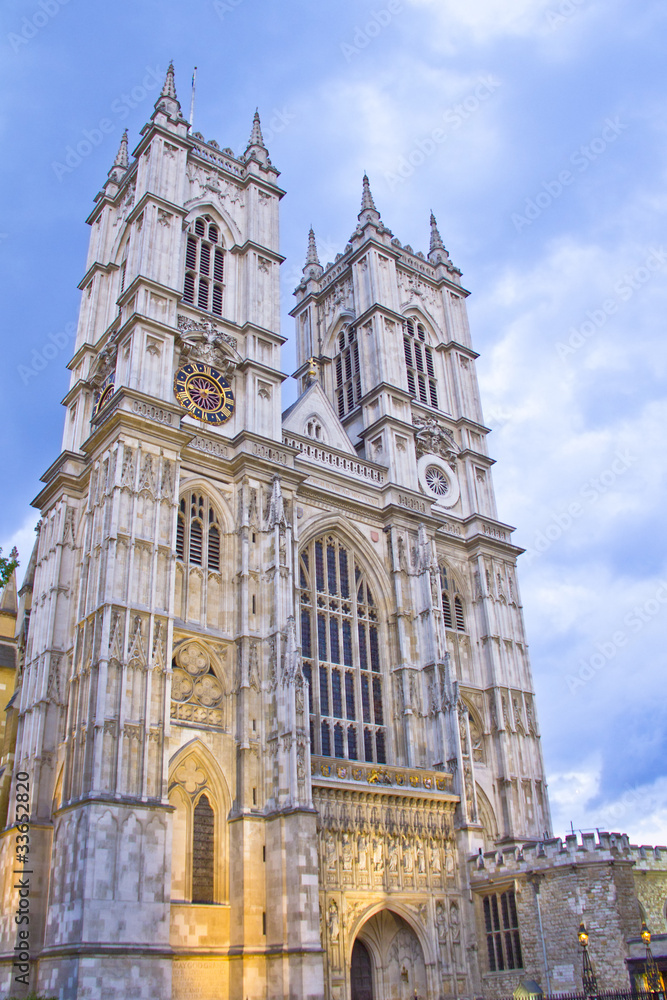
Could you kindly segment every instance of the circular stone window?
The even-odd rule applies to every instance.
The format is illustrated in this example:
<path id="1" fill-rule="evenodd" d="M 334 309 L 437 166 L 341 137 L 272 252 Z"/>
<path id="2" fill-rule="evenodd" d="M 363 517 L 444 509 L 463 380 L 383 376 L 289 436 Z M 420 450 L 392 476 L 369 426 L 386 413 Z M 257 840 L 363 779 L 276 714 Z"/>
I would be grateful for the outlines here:
<path id="1" fill-rule="evenodd" d="M 450 489 L 448 479 L 440 469 L 435 466 L 429 466 L 424 473 L 425 480 L 431 491 L 443 497 L 448 494 Z"/>
<path id="2" fill-rule="evenodd" d="M 418 461 L 417 468 L 420 486 L 423 492 L 441 507 L 451 508 L 458 502 L 460 495 L 460 488 L 456 474 L 445 461 L 436 455 L 431 454 L 422 456 Z"/>

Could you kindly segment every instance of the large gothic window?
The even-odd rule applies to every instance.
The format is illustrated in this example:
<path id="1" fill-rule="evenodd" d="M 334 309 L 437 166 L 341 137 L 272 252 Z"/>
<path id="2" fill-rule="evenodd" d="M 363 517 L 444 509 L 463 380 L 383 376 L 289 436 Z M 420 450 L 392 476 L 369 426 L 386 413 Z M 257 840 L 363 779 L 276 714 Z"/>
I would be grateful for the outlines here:
<path id="1" fill-rule="evenodd" d="M 426 343 L 426 332 L 424 326 L 411 319 L 407 319 L 404 328 L 404 351 L 408 389 L 410 395 L 424 404 L 437 408 L 438 404 L 437 384 L 434 365 L 433 351 Z"/>
<path id="2" fill-rule="evenodd" d="M 346 327 L 340 333 L 338 339 L 338 350 L 334 364 L 336 384 L 336 395 L 338 416 L 342 418 L 358 405 L 361 395 L 360 367 L 359 362 L 359 349 L 355 327 Z"/>
<path id="3" fill-rule="evenodd" d="M 213 810 L 206 794 L 202 794 L 199 799 L 193 811 L 193 846 L 192 869 L 192 903 L 214 903 L 214 848 L 215 818 Z"/>
<path id="4" fill-rule="evenodd" d="M 463 599 L 458 592 L 456 584 L 446 566 L 440 568 L 442 594 L 443 620 L 446 629 L 461 632 L 466 632 L 466 623 Z"/>
<path id="5" fill-rule="evenodd" d="M 218 316 L 222 316 L 222 303 L 224 275 L 224 251 L 220 245 L 220 231 L 209 215 L 196 218 L 189 228 L 187 236 L 183 300 L 203 310 L 209 311 Z"/>
<path id="6" fill-rule="evenodd" d="M 378 615 L 372 591 L 354 557 L 333 535 L 314 540 L 300 555 L 301 615 L 301 639 L 304 674 L 309 684 L 311 749 L 314 754 L 386 763 L 386 735 L 380 655 Z"/>

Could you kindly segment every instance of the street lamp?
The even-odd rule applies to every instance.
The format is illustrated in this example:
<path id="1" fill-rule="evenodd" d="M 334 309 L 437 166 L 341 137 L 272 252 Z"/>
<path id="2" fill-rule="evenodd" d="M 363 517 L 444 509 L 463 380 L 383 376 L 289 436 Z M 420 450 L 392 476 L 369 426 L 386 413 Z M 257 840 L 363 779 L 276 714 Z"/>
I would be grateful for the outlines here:
<path id="1" fill-rule="evenodd" d="M 578 940 L 582 950 L 582 959 L 583 963 L 582 972 L 582 981 L 585 995 L 588 997 L 596 997 L 598 993 L 598 986 L 595 974 L 588 952 L 588 948 L 589 936 L 583 921 L 580 924 L 578 934 Z"/>
<path id="2" fill-rule="evenodd" d="M 660 996 L 664 997 L 664 985 L 661 973 L 654 958 L 650 947 L 651 937 L 651 933 L 647 925 L 645 920 L 642 920 L 641 929 L 641 938 L 644 943 L 646 948 L 645 969 L 646 988 L 649 991 Z"/>

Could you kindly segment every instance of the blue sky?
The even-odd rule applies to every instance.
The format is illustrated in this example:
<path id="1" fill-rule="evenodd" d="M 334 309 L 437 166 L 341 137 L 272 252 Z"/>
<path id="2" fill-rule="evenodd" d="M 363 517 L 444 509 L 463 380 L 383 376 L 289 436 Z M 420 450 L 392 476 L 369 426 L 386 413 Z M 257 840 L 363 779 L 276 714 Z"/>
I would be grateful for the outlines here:
<path id="1" fill-rule="evenodd" d="M 519 566 L 556 833 L 569 827 L 623 829 L 640 842 L 667 842 L 667 709 L 665 703 L 665 627 L 667 612 L 665 503 L 667 196 L 665 64 L 667 9 L 656 0 L 363 0 L 311 3 L 270 0 L 121 0 L 113 5 L 53 0 L 2 4 L 0 242 L 4 295 L 1 461 L 5 472 L 0 539 L 5 551 L 16 541 L 26 564 L 35 518 L 28 505 L 60 447 L 70 326 L 76 319 L 88 237 L 87 217 L 126 126 L 135 145 L 170 59 L 175 59 L 178 93 L 187 112 L 192 67 L 199 66 L 195 128 L 238 153 L 245 147 L 255 106 L 259 107 L 273 163 L 282 170 L 283 330 L 290 337 L 290 294 L 301 272 L 309 224 L 315 227 L 323 263 L 342 250 L 357 220 L 362 172 L 367 170 L 382 219 L 403 242 L 427 251 L 429 210 L 435 210 L 443 238 L 470 291 L 469 310 L 491 446 L 500 517 L 518 528 L 514 539 L 528 550 Z M 67 153 L 84 140 L 91 145 L 79 162 Z M 288 343 L 283 368 L 292 371 L 295 357 Z"/>

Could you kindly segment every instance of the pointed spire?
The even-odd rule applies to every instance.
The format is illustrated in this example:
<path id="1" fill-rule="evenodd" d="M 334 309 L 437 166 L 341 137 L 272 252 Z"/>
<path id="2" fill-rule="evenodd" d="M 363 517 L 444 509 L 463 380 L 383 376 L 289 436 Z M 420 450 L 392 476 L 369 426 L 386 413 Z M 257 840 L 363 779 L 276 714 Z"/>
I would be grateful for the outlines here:
<path id="1" fill-rule="evenodd" d="M 119 184 L 129 165 L 128 146 L 128 133 L 126 128 L 123 134 L 118 151 L 111 169 L 109 170 L 108 175 L 109 181 L 115 184 Z"/>
<path id="2" fill-rule="evenodd" d="M 177 100 L 175 85 L 174 70 L 173 59 L 169 65 L 164 85 L 161 92 L 161 96 L 175 100 Z"/>
<path id="3" fill-rule="evenodd" d="M 306 264 L 311 264 L 320 265 L 317 249 L 314 230 L 311 225 L 308 238 L 308 247 L 306 260 Z"/>
<path id="4" fill-rule="evenodd" d="M 269 163 L 268 152 L 264 142 L 258 109 L 256 109 L 253 118 L 253 122 L 250 137 L 244 155 L 244 160 L 247 161 L 252 158 L 266 165 Z"/>
<path id="5" fill-rule="evenodd" d="M 265 148 L 258 109 L 257 108 L 254 114 L 251 134 L 248 146 L 255 145 Z"/>
<path id="6" fill-rule="evenodd" d="M 369 178 L 365 172 L 363 178 L 361 209 L 358 218 L 361 224 L 371 223 L 375 225 L 381 224 L 381 219 L 374 202 L 370 187 Z"/>
<path id="7" fill-rule="evenodd" d="M 16 570 L 14 570 L 11 575 L 0 594 L 0 612 L 4 612 L 14 616 L 18 613 L 18 600 L 16 576 Z"/>
<path id="8" fill-rule="evenodd" d="M 436 219 L 432 210 L 430 216 L 430 244 L 428 258 L 432 264 L 444 263 L 449 264 L 451 263 L 449 255 L 444 245 L 438 229 Z"/>
<path id="9" fill-rule="evenodd" d="M 177 98 L 175 84 L 173 60 L 171 61 L 168 68 L 164 84 L 158 99 L 155 104 L 155 112 L 153 116 L 160 111 L 165 113 L 174 120 L 182 119 L 180 103 Z"/>
<path id="10" fill-rule="evenodd" d="M 314 231 L 312 225 L 309 231 L 307 255 L 305 265 L 303 269 L 303 273 L 306 279 L 312 278 L 317 279 L 323 274 L 323 269 L 320 263 L 318 255 Z"/>
<path id="11" fill-rule="evenodd" d="M 429 252 L 436 250 L 444 250 L 445 248 L 438 229 L 436 219 L 432 211 L 431 210 L 430 219 L 430 227 L 431 231 Z"/>
<path id="12" fill-rule="evenodd" d="M 369 178 L 365 172 L 363 178 L 362 200 L 361 205 L 361 211 L 369 209 L 375 211 L 377 211 L 370 188 Z"/>

